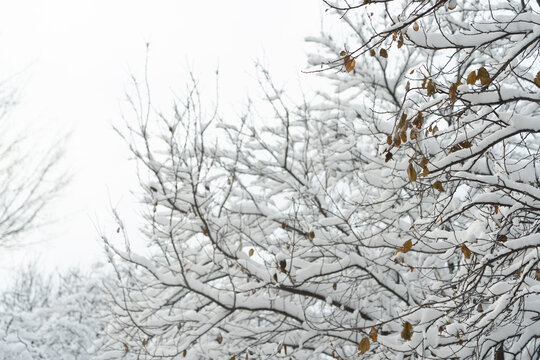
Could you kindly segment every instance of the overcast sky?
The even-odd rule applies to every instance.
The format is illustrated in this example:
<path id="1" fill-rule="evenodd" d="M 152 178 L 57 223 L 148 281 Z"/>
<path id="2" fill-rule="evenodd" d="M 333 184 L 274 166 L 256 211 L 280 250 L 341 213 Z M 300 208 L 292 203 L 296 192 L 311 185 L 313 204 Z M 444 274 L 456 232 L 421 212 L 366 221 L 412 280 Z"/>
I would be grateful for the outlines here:
<path id="1" fill-rule="evenodd" d="M 71 132 L 67 148 L 66 162 L 74 176 L 72 183 L 50 213 L 58 221 L 38 234 L 46 242 L 18 251 L 2 252 L 0 260 L 6 270 L 16 263 L 36 257 L 49 266 L 87 264 L 100 256 L 101 248 L 96 227 L 109 231 L 112 226 L 110 206 L 118 206 L 129 218 L 130 189 L 136 188 L 137 182 L 132 162 L 127 161 L 128 154 L 122 141 L 112 130 L 112 124 L 120 122 L 126 92 L 131 87 L 130 74 L 142 79 L 147 43 L 149 43 L 149 71 L 154 98 L 158 106 L 166 106 L 173 92 L 181 91 L 186 83 L 188 71 L 192 71 L 203 79 L 209 80 L 219 64 L 221 100 L 227 107 L 240 111 L 242 102 L 254 84 L 254 60 L 261 60 L 268 65 L 280 83 L 289 83 L 293 86 L 306 75 L 300 72 L 306 65 L 304 36 L 316 34 L 320 30 L 321 2 L 316 0 L 169 1 L 99 0 L 86 1 L 68 0 L 20 0 L 0 2 L 0 77 L 18 89 L 18 106 L 10 116 L 34 131 L 46 129 L 49 135 L 38 140 L 55 142 L 60 133 Z"/>

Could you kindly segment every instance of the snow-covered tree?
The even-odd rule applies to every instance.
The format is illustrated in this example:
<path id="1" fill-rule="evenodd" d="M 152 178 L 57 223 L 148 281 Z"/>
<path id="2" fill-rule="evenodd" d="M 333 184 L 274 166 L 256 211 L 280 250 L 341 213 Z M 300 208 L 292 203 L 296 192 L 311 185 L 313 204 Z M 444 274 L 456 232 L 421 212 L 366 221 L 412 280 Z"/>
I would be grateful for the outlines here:
<path id="1" fill-rule="evenodd" d="M 44 209 L 66 184 L 69 177 L 59 171 L 59 167 L 63 153 L 62 141 L 58 141 L 51 147 L 38 140 L 35 133 L 31 133 L 29 129 L 22 129 L 14 123 L 10 116 L 16 103 L 16 96 L 5 81 L 0 86 L 0 130 L 1 134 L 0 149 L 0 247 L 5 248 L 21 245 L 26 240 L 21 236 L 27 234 L 29 230 L 43 224 L 45 220 L 41 216 Z"/>
<path id="2" fill-rule="evenodd" d="M 81 360 L 94 358 L 94 354 L 90 352 L 94 342 L 102 336 L 107 323 L 109 304 L 109 296 L 102 286 L 106 278 L 105 274 L 97 264 L 90 275 L 78 270 L 73 270 L 64 274 L 44 275 L 34 265 L 16 273 L 13 283 L 0 293 L 0 359 L 36 360 L 41 359 Z"/>
<path id="3" fill-rule="evenodd" d="M 343 26 L 343 40 L 326 33 L 308 39 L 317 46 L 309 61 L 324 78 L 317 97 L 295 106 L 262 70 L 262 85 L 272 117 L 256 118 L 253 111 L 236 121 L 219 119 L 212 110 L 206 117 L 195 85 L 170 116 L 142 109 L 124 135 L 138 161 L 148 170 L 140 174 L 148 210 L 142 237 L 149 249 L 134 251 L 125 232 L 123 240 L 105 238 L 112 260 L 134 266 L 132 272 L 122 278 L 123 295 L 117 298 L 117 323 L 110 329 L 109 348 L 143 358 L 296 358 L 356 358 L 359 354 L 373 359 L 416 358 L 540 358 L 540 204 L 538 159 L 540 123 L 540 17 L 537 4 L 529 1 L 395 1 L 326 2 Z"/>

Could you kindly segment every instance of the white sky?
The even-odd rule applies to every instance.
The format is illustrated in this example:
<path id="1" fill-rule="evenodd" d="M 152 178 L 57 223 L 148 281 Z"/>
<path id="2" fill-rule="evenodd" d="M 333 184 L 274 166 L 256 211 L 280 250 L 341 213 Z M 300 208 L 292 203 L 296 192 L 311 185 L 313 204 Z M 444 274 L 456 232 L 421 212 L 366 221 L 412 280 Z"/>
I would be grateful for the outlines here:
<path id="1" fill-rule="evenodd" d="M 72 131 L 66 160 L 75 178 L 51 212 L 57 223 L 40 232 L 38 237 L 48 241 L 17 251 L 0 251 L 3 270 L 11 268 L 12 264 L 37 257 L 44 263 L 53 266 L 84 264 L 94 261 L 102 252 L 96 226 L 110 230 L 111 225 L 110 204 L 130 209 L 128 190 L 137 188 L 133 164 L 127 161 L 128 154 L 122 141 L 112 130 L 112 124 L 120 120 L 125 91 L 130 89 L 130 73 L 142 79 L 146 48 L 145 43 L 150 42 L 150 77 L 156 103 L 166 107 L 173 91 L 183 91 L 189 69 L 206 79 L 220 65 L 221 103 L 225 102 L 240 112 L 242 102 L 253 87 L 254 61 L 261 60 L 268 65 L 280 83 L 288 83 L 293 87 L 305 77 L 314 76 L 299 73 L 306 64 L 304 36 L 316 34 L 320 29 L 322 2 L 318 0 L 256 0 L 210 1 L 178 0 L 174 1 L 96 0 L 19 0 L 0 2 L 0 79 L 18 74 L 11 82 L 19 91 L 19 105 L 11 116 L 32 129 L 44 129 L 53 134 Z M 54 142 L 56 135 L 39 139 Z"/>

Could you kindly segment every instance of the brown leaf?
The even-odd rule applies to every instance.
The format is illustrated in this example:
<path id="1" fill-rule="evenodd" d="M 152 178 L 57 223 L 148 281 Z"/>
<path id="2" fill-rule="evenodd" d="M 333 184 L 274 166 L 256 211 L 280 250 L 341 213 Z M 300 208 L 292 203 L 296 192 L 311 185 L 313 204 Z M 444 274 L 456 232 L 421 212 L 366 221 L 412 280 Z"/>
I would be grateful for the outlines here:
<path id="1" fill-rule="evenodd" d="M 250 249 L 249 251 L 249 255 L 250 257 L 253 256 L 254 252 L 254 249 Z"/>
<path id="2" fill-rule="evenodd" d="M 370 56 L 372 56 L 372 57 L 376 55 L 376 53 L 374 49 L 370 49 Z"/>
<path id="3" fill-rule="evenodd" d="M 401 131 L 400 134 L 400 138 L 402 143 L 408 142 L 407 141 L 407 136 L 406 131 Z"/>
<path id="4" fill-rule="evenodd" d="M 455 103 L 457 99 L 457 87 L 458 87 L 457 83 L 455 83 L 451 85 L 449 89 L 449 96 L 451 103 Z"/>
<path id="5" fill-rule="evenodd" d="M 388 54 L 386 49 L 382 48 L 381 48 L 379 52 L 379 55 L 384 58 L 388 58 Z"/>
<path id="6" fill-rule="evenodd" d="M 413 122 L 413 125 L 417 127 L 416 128 L 420 130 L 423 125 L 424 121 L 423 113 L 421 112 L 419 112 L 417 116 Z"/>
<path id="7" fill-rule="evenodd" d="M 370 341 L 368 337 L 363 337 L 358 346 L 358 350 L 360 355 L 361 355 L 367 352 L 370 348 Z"/>
<path id="8" fill-rule="evenodd" d="M 377 342 L 378 337 L 378 333 L 376 328 L 375 327 L 371 327 L 369 334 L 370 339 L 371 337 L 372 342 Z"/>
<path id="9" fill-rule="evenodd" d="M 477 77 L 476 76 L 476 71 L 472 71 L 468 76 L 466 80 L 466 83 L 470 85 L 474 85 L 476 82 Z"/>
<path id="10" fill-rule="evenodd" d="M 407 169 L 407 173 L 408 177 L 411 182 L 415 182 L 417 180 L 417 176 L 416 172 L 412 163 L 410 163 Z"/>
<path id="11" fill-rule="evenodd" d="M 337 283 L 334 282 L 332 288 L 333 286 L 333 290 L 337 290 Z"/>
<path id="12" fill-rule="evenodd" d="M 419 26 L 417 22 L 414 22 L 413 26 L 413 30 L 415 31 L 419 31 Z"/>
<path id="13" fill-rule="evenodd" d="M 125 343 L 123 343 L 125 351 L 126 352 L 130 351 L 129 350 L 129 346 Z"/>
<path id="14" fill-rule="evenodd" d="M 347 52 L 345 51 L 341 51 L 339 55 L 342 57 L 346 56 L 347 54 Z"/>
<path id="15" fill-rule="evenodd" d="M 463 243 L 461 246 L 461 250 L 467 260 L 468 259 L 471 257 L 472 253 L 470 249 Z"/>
<path id="16" fill-rule="evenodd" d="M 310 231 L 308 234 L 308 238 L 309 240 L 313 240 L 315 238 L 315 234 L 314 231 Z"/>
<path id="17" fill-rule="evenodd" d="M 483 67 L 481 67 L 477 72 L 477 77 L 480 81 L 482 85 L 486 85 L 490 83 L 490 77 L 488 71 Z"/>
<path id="18" fill-rule="evenodd" d="M 413 328 L 411 324 L 410 323 L 406 321 L 403 325 L 403 329 L 401 333 L 401 337 L 405 340 L 407 341 L 411 340 L 412 336 L 412 332 Z"/>
<path id="19" fill-rule="evenodd" d="M 281 260 L 279 263 L 279 268 L 281 272 L 286 272 L 286 260 Z"/>
<path id="20" fill-rule="evenodd" d="M 404 43 L 404 38 L 402 34 L 401 33 L 397 44 L 398 49 L 402 47 Z"/>
<path id="21" fill-rule="evenodd" d="M 392 137 L 393 136 L 389 135 L 387 137 L 387 143 L 388 145 L 392 145 Z"/>
<path id="22" fill-rule="evenodd" d="M 406 241 L 403 245 L 403 253 L 407 253 L 410 249 L 411 251 L 412 245 L 412 240 L 410 239 Z"/>
<path id="23" fill-rule="evenodd" d="M 355 60 L 355 59 L 348 55 L 344 57 L 344 65 L 347 72 L 350 72 L 354 70 L 356 61 Z"/>
<path id="24" fill-rule="evenodd" d="M 385 162 L 387 162 L 391 160 L 393 156 L 394 155 L 390 152 L 387 152 L 386 156 L 385 157 Z"/>
<path id="25" fill-rule="evenodd" d="M 397 133 L 394 138 L 394 146 L 399 147 L 401 144 L 401 139 L 399 135 Z"/>
<path id="26" fill-rule="evenodd" d="M 458 144 L 463 148 L 468 149 L 466 148 L 471 148 L 472 146 L 471 142 L 467 141 L 463 141 Z"/>
<path id="27" fill-rule="evenodd" d="M 535 280 L 540 281 L 540 269 L 536 269 L 535 272 Z"/>
<path id="28" fill-rule="evenodd" d="M 443 192 L 444 190 L 443 186 L 441 181 L 435 181 L 437 182 L 433 183 L 432 187 L 436 189 L 440 192 Z"/>
<path id="29" fill-rule="evenodd" d="M 434 82 L 430 79 L 429 80 L 427 86 L 427 96 L 430 96 L 435 95 L 436 91 L 436 86 Z"/>
<path id="30" fill-rule="evenodd" d="M 454 145 L 450 148 L 449 153 L 452 153 L 457 151 L 461 149 L 461 146 L 459 144 L 455 144 L 457 145 Z"/>
<path id="31" fill-rule="evenodd" d="M 534 82 L 536 86 L 540 88 L 540 70 L 536 75 L 535 79 L 534 77 Z"/>

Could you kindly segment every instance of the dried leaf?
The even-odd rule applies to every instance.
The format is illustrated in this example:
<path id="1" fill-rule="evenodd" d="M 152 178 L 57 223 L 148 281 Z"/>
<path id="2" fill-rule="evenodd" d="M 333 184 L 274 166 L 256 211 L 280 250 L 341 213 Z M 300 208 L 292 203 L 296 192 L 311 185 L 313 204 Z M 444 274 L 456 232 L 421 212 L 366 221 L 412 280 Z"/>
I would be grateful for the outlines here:
<path id="1" fill-rule="evenodd" d="M 400 138 L 402 143 L 406 143 L 407 141 L 407 136 L 406 131 L 401 131 L 400 134 Z"/>
<path id="2" fill-rule="evenodd" d="M 249 250 L 249 255 L 250 257 L 253 256 L 254 252 L 254 249 L 253 248 Z"/>
<path id="3" fill-rule="evenodd" d="M 420 130 L 423 125 L 424 121 L 423 113 L 421 112 L 419 112 L 417 116 L 413 122 L 413 125 L 417 127 L 416 128 Z"/>
<path id="4" fill-rule="evenodd" d="M 391 160 L 393 156 L 394 155 L 390 152 L 387 152 L 385 158 L 385 162 L 387 162 Z"/>
<path id="5" fill-rule="evenodd" d="M 463 148 L 468 149 L 466 148 L 471 148 L 472 146 L 471 142 L 467 141 L 463 141 L 458 144 Z"/>
<path id="6" fill-rule="evenodd" d="M 401 33 L 397 44 L 398 49 L 402 47 L 404 43 L 404 38 L 402 34 Z"/>
<path id="7" fill-rule="evenodd" d="M 407 169 L 407 173 L 408 177 L 411 182 L 415 182 L 417 180 L 417 176 L 416 172 L 412 163 L 410 163 Z"/>
<path id="8" fill-rule="evenodd" d="M 540 88 L 540 70 L 536 75 L 535 79 L 534 77 L 534 82 L 536 86 Z"/>
<path id="9" fill-rule="evenodd" d="M 468 259 L 471 257 L 472 253 L 470 249 L 463 243 L 461 246 L 461 250 L 467 260 Z"/>
<path id="10" fill-rule="evenodd" d="M 440 192 L 443 192 L 444 190 L 443 186 L 441 182 L 442 181 L 435 181 L 437 182 L 433 183 L 432 187 L 436 189 Z"/>
<path id="11" fill-rule="evenodd" d="M 412 332 L 413 328 L 411 324 L 409 322 L 405 322 L 403 325 L 403 329 L 401 333 L 401 337 L 405 340 L 407 341 L 411 340 L 412 336 Z"/>
<path id="12" fill-rule="evenodd" d="M 375 50 L 374 49 L 370 49 L 370 56 L 374 57 L 376 54 Z"/>
<path id="13" fill-rule="evenodd" d="M 356 61 L 355 60 L 355 59 L 348 55 L 344 57 L 344 65 L 347 72 L 350 72 L 354 70 Z"/>
<path id="14" fill-rule="evenodd" d="M 540 269 L 536 269 L 535 272 L 535 279 L 538 281 L 540 281 Z"/>
<path id="15" fill-rule="evenodd" d="M 468 76 L 466 80 L 466 83 L 470 85 L 474 85 L 476 82 L 477 77 L 476 76 L 476 71 L 472 71 Z"/>
<path id="16" fill-rule="evenodd" d="M 399 123 L 398 128 L 400 128 L 406 125 L 407 115 L 406 113 L 403 113 L 400 118 L 400 122 Z"/>
<path id="17" fill-rule="evenodd" d="M 406 241 L 403 245 L 403 253 L 407 253 L 410 249 L 411 251 L 412 245 L 412 240 L 410 239 Z"/>
<path id="18" fill-rule="evenodd" d="M 497 241 L 503 242 L 503 243 L 507 241 L 508 239 L 507 235 L 500 235 L 497 237 Z"/>
<path id="19" fill-rule="evenodd" d="M 436 86 L 434 82 L 430 79 L 429 80 L 427 86 L 427 96 L 430 96 L 435 95 L 436 91 Z"/>
<path id="20" fill-rule="evenodd" d="M 280 271 L 285 272 L 286 272 L 286 260 L 281 260 L 279 263 L 279 265 Z"/>
<path id="21" fill-rule="evenodd" d="M 376 328 L 375 327 L 371 327 L 369 334 L 370 339 L 371 337 L 372 342 L 377 342 L 378 337 L 378 333 Z"/>
<path id="22" fill-rule="evenodd" d="M 457 100 L 457 89 L 458 85 L 459 84 L 455 83 L 451 85 L 449 89 L 449 96 L 451 103 L 455 103 Z"/>
<path id="23" fill-rule="evenodd" d="M 332 288 L 333 286 L 333 290 L 337 290 L 337 284 L 338 283 L 334 282 Z"/>
<path id="24" fill-rule="evenodd" d="M 486 85 L 490 83 L 490 77 L 488 71 L 483 67 L 481 67 L 477 72 L 477 77 L 480 81 L 482 85 Z"/>
<path id="25" fill-rule="evenodd" d="M 339 55 L 342 57 L 346 56 L 347 54 L 347 52 L 345 51 L 341 51 Z"/>
<path id="26" fill-rule="evenodd" d="M 370 341 L 368 337 L 363 337 L 358 346 L 358 350 L 360 355 L 365 354 L 370 348 Z"/>
<path id="27" fill-rule="evenodd" d="M 419 31 L 419 26 L 417 22 L 414 22 L 413 26 L 413 30 L 415 31 Z"/>
<path id="28" fill-rule="evenodd" d="M 125 343 L 123 343 L 125 351 L 126 352 L 130 351 L 129 350 L 129 346 Z"/>
<path id="29" fill-rule="evenodd" d="M 450 148 L 449 153 L 452 153 L 457 151 L 461 149 L 461 146 L 459 144 L 455 144 L 457 145 L 454 145 Z"/>
<path id="30" fill-rule="evenodd" d="M 397 133 L 394 138 L 394 146 L 399 147 L 401 144 L 401 140 L 399 135 Z"/>
<path id="31" fill-rule="evenodd" d="M 387 141 L 386 141 L 388 145 L 392 145 L 392 136 L 390 135 L 387 136 Z"/>
<path id="32" fill-rule="evenodd" d="M 388 54 L 386 49 L 382 48 L 381 48 L 379 52 L 379 55 L 384 58 L 388 58 Z"/>

